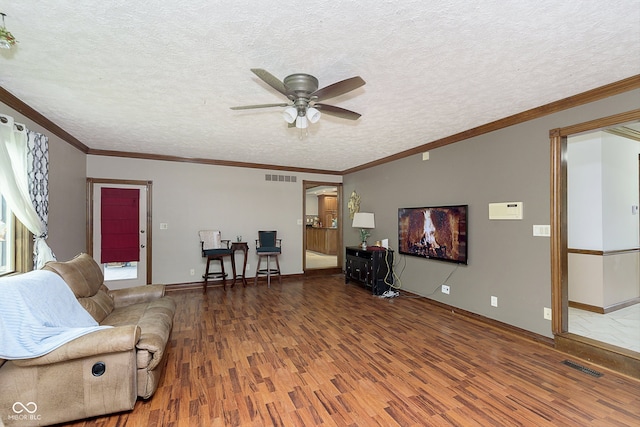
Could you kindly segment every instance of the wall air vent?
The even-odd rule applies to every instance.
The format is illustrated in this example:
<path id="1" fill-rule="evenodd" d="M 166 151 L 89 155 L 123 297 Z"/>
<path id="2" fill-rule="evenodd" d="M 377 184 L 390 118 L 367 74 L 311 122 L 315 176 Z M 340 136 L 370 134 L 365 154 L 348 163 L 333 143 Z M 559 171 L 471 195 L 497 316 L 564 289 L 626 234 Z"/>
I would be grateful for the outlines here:
<path id="1" fill-rule="evenodd" d="M 266 174 L 265 177 L 265 181 L 280 182 L 293 182 L 293 183 L 297 182 L 297 177 L 295 176 L 283 175 L 270 174 Z"/>

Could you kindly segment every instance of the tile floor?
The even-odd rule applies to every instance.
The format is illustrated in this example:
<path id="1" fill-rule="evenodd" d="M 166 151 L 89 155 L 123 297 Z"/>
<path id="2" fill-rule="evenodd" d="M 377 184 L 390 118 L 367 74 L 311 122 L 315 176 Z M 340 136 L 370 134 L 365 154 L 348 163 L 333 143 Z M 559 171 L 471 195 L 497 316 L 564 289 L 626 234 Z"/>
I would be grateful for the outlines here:
<path id="1" fill-rule="evenodd" d="M 306 269 L 311 269 L 337 267 L 337 256 L 333 255 L 334 256 L 311 251 L 306 251 Z"/>
<path id="2" fill-rule="evenodd" d="M 640 303 L 606 314 L 600 314 L 569 307 L 569 332 L 582 336 L 635 351 L 640 353 Z"/>

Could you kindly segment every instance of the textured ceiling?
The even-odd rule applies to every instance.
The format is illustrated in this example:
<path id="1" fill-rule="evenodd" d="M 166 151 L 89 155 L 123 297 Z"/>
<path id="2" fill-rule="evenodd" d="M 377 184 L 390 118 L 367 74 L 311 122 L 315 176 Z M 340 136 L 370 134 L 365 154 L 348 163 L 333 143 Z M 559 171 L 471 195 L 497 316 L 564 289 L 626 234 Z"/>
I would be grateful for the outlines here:
<path id="1" fill-rule="evenodd" d="M 640 73 L 640 5 L 637 0 L 538 1 L 406 1 L 376 0 L 314 2 L 177 0 L 173 1 L 46 1 L 0 2 L 0 12 L 6 13 L 6 26 L 20 42 L 14 50 L 0 50 L 0 85 L 92 149 L 120 151 L 342 171 L 511 115 L 623 79 Z M 317 76 L 322 87 L 359 74 L 367 85 L 326 102 L 361 113 L 360 120 L 350 121 L 324 115 L 301 141 L 297 130 L 288 128 L 279 108 L 233 111 L 230 106 L 285 102 L 285 98 L 250 72 L 250 68 L 264 68 L 280 79 L 297 71 Z"/>

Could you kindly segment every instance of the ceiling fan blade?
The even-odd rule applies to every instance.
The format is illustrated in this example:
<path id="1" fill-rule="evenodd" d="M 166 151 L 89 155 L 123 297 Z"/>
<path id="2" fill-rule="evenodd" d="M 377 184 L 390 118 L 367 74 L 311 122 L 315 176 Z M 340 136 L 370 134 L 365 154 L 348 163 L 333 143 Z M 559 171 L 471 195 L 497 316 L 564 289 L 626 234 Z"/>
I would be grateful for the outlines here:
<path id="1" fill-rule="evenodd" d="M 286 96 L 287 96 L 287 89 L 284 83 L 280 80 L 264 69 L 254 68 L 250 70 L 255 74 L 262 80 L 276 90 Z"/>
<path id="2" fill-rule="evenodd" d="M 315 103 L 314 107 L 321 111 L 321 112 L 341 118 L 352 120 L 357 120 L 362 115 L 360 114 L 343 108 L 325 104 L 321 104 Z"/>
<path id="3" fill-rule="evenodd" d="M 356 76 L 333 84 L 320 89 L 311 94 L 312 98 L 313 96 L 317 97 L 317 101 L 322 101 L 334 97 L 338 96 L 363 86 L 365 82 L 360 76 Z"/>
<path id="4" fill-rule="evenodd" d="M 279 107 L 286 107 L 290 105 L 292 105 L 288 103 L 276 103 L 272 104 L 267 104 L 251 105 L 232 107 L 230 107 L 230 109 L 234 110 L 238 110 L 253 109 L 258 108 Z"/>

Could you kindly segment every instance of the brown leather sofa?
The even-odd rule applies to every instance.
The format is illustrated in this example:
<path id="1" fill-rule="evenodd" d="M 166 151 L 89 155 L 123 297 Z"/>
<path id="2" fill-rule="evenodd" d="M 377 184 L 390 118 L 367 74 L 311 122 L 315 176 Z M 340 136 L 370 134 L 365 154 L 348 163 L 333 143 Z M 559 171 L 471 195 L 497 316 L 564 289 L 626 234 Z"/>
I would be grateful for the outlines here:
<path id="1" fill-rule="evenodd" d="M 74 293 L 80 303 L 100 325 L 114 326 L 81 336 L 42 356 L 29 359 L 0 361 L 0 424 L 22 426 L 53 424 L 132 409 L 138 397 L 146 399 L 152 396 L 160 381 L 166 362 L 166 346 L 172 329 L 175 306 L 173 299 L 164 296 L 164 285 L 150 285 L 118 290 L 109 290 L 104 284 L 103 274 L 98 264 L 86 253 L 66 262 L 49 262 L 43 269 L 52 271 L 61 276 Z"/>

